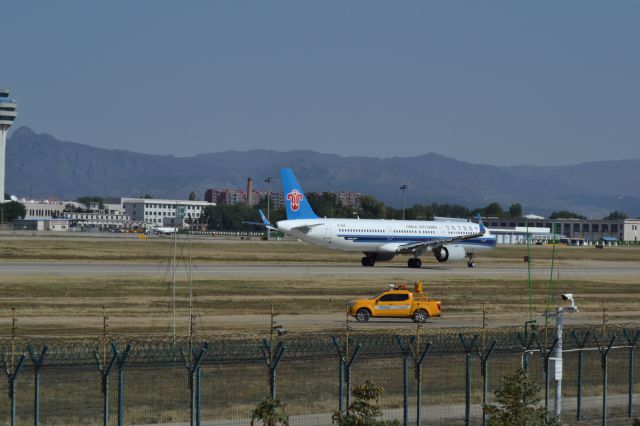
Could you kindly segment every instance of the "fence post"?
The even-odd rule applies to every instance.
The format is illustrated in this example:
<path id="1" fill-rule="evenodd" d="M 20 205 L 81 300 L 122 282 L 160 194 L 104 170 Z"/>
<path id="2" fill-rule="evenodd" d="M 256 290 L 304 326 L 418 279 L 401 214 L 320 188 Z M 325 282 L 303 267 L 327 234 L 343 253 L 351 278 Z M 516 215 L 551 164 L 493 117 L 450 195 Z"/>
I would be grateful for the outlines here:
<path id="1" fill-rule="evenodd" d="M 198 377 L 200 371 L 201 365 L 208 350 L 208 342 L 204 342 L 198 354 L 194 348 L 190 348 L 191 354 L 194 358 L 191 361 L 182 348 L 180 348 L 180 353 L 189 375 L 190 401 L 190 425 L 193 426 L 199 425 L 200 419 L 200 407 L 198 403 L 198 400 L 200 396 L 200 381 Z"/>
<path id="2" fill-rule="evenodd" d="M 112 355 L 112 357 L 109 363 L 105 365 L 102 364 L 99 353 L 94 350 L 94 354 L 98 367 L 101 377 L 101 387 L 103 395 L 103 425 L 108 426 L 109 422 L 109 377 L 110 373 L 116 362 L 118 357 L 117 353 Z"/>
<path id="3" fill-rule="evenodd" d="M 40 370 L 48 349 L 46 345 L 43 347 L 41 352 L 39 356 L 36 355 L 31 344 L 28 345 L 28 350 L 30 358 L 34 366 L 34 425 L 39 426 L 40 410 Z"/>
<path id="4" fill-rule="evenodd" d="M 547 349 L 542 347 L 539 340 L 536 337 L 536 341 L 541 354 L 543 355 L 543 368 L 545 375 L 545 382 L 544 403 L 545 411 L 548 411 L 549 399 L 549 389 L 550 385 L 549 372 L 549 359 L 555 348 L 558 343 L 558 338 L 556 337 L 553 342 L 551 346 Z"/>
<path id="5" fill-rule="evenodd" d="M 343 391 L 342 382 L 340 382 L 339 393 L 340 391 L 339 412 L 342 416 L 342 410 L 341 410 L 344 394 L 346 394 L 346 405 L 345 410 L 349 410 L 350 400 L 352 366 L 356 359 L 363 345 L 359 341 L 350 359 L 347 360 L 346 355 L 346 349 L 344 350 L 340 345 L 337 338 L 331 337 L 337 352 L 340 361 L 341 367 L 340 375 L 342 380 L 346 368 L 346 392 Z M 346 345 L 349 342 L 345 342 Z"/>
<path id="6" fill-rule="evenodd" d="M 415 371 L 415 378 L 417 383 L 416 398 L 416 425 L 419 426 L 421 422 L 422 390 L 421 391 L 422 369 L 422 365 L 431 347 L 431 342 L 428 342 L 423 350 L 422 354 L 414 350 L 413 346 L 409 346 L 414 363 Z"/>
<path id="7" fill-rule="evenodd" d="M 351 392 L 352 366 L 356 359 L 362 347 L 362 343 L 358 343 L 352 355 L 350 360 L 346 363 L 346 402 L 347 410 L 350 404 Z"/>
<path id="8" fill-rule="evenodd" d="M 616 339 L 616 335 L 613 335 L 607 347 L 604 346 L 604 341 L 602 344 L 596 339 L 601 356 L 601 367 L 603 371 L 603 376 L 602 380 L 603 386 L 602 417 L 602 425 L 606 426 L 607 422 L 607 410 L 608 394 L 607 390 L 608 380 L 608 355 Z"/>
<path id="9" fill-rule="evenodd" d="M 636 331 L 635 336 L 631 335 L 626 328 L 622 330 L 627 341 L 629 345 L 629 358 L 628 381 L 628 400 L 627 415 L 630 419 L 632 417 L 633 407 L 634 374 L 635 368 L 634 355 L 635 347 L 640 336 L 640 331 Z"/>
<path id="10" fill-rule="evenodd" d="M 281 341 L 278 342 L 272 354 L 270 344 L 267 339 L 264 339 L 262 347 L 263 356 L 268 368 L 269 378 L 270 398 L 275 401 L 276 395 L 276 380 L 277 370 L 283 354 L 285 350 L 284 343 Z"/>
<path id="11" fill-rule="evenodd" d="M 402 354 L 403 360 L 403 426 L 408 426 L 408 392 L 409 388 L 408 377 L 408 358 L 410 351 L 410 345 L 414 345 L 413 344 L 415 340 L 415 336 L 410 337 L 408 344 L 398 335 L 396 335 L 396 341 L 400 348 Z"/>
<path id="12" fill-rule="evenodd" d="M 476 345 L 476 344 L 479 337 L 476 333 L 471 339 L 468 339 L 460 332 L 459 337 L 465 352 L 465 366 L 466 364 L 465 373 L 465 426 L 470 426 L 470 416 L 471 394 L 471 362 L 472 352 Z"/>
<path id="13" fill-rule="evenodd" d="M 525 329 L 524 334 L 518 332 L 517 335 L 520 342 L 522 346 L 523 355 L 522 360 L 522 367 L 526 375 L 528 376 L 529 357 L 529 353 L 534 341 L 536 337 L 536 320 L 526 321 L 524 328 Z M 529 325 L 531 328 L 531 334 L 529 334 Z"/>
<path id="14" fill-rule="evenodd" d="M 3 368 L 5 371 L 8 380 L 9 388 L 9 396 L 11 400 L 11 416 L 10 425 L 15 426 L 17 421 L 16 416 L 16 384 L 18 376 L 23 366 L 23 364 L 26 358 L 25 355 L 21 355 L 15 368 L 12 372 L 11 368 L 8 364 L 4 353 L 2 353 L 1 359 Z"/>
<path id="15" fill-rule="evenodd" d="M 343 409 L 344 391 L 344 374 L 345 360 L 344 355 L 335 336 L 332 336 L 332 341 L 336 349 L 338 355 L 339 363 L 339 394 L 338 413 L 342 413 Z"/>
<path id="16" fill-rule="evenodd" d="M 497 342 L 493 340 L 485 354 L 479 354 L 481 361 L 481 374 L 483 378 L 483 383 L 482 406 L 482 422 L 483 426 L 486 426 L 487 422 L 487 416 L 485 410 L 487 396 L 488 390 L 488 361 L 493 352 L 494 349 Z"/>
<path id="17" fill-rule="evenodd" d="M 574 329 L 571 333 L 579 349 L 578 356 L 578 366 L 577 389 L 577 405 L 576 420 L 578 421 L 582 420 L 582 401 L 583 379 L 583 375 L 584 355 L 583 350 L 586 345 L 590 332 L 586 331 L 580 338 Z"/>
<path id="18" fill-rule="evenodd" d="M 120 426 L 124 425 L 123 418 L 124 413 L 123 404 L 124 382 L 124 366 L 126 362 L 132 347 L 131 343 L 128 344 L 124 351 L 119 355 L 116 346 L 112 341 L 112 351 L 117 360 L 116 362 L 118 369 L 118 382 L 117 405 L 117 425 Z"/>

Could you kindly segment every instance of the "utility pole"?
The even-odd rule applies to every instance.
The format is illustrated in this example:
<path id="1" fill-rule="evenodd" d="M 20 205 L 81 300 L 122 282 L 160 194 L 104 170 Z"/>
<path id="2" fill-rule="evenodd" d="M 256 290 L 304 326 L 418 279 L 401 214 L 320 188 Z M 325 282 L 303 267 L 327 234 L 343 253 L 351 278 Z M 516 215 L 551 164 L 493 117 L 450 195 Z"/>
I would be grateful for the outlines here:
<path id="1" fill-rule="evenodd" d="M 271 184 L 274 178 L 270 177 L 265 177 L 264 181 L 267 185 L 267 222 L 268 220 L 270 226 L 270 204 Z M 267 240 L 270 240 L 270 229 L 271 228 L 267 227 Z"/>
<path id="2" fill-rule="evenodd" d="M 402 192 L 403 203 L 402 212 L 402 220 L 405 220 L 405 193 L 407 188 L 408 190 L 408 185 L 406 184 L 402 184 L 400 187 L 400 188 Z"/>
<path id="3" fill-rule="evenodd" d="M 561 414 L 562 396 L 562 380 L 563 340 L 562 336 L 563 330 L 563 307 L 558 307 L 556 311 L 556 331 L 557 343 L 555 349 L 554 373 L 556 381 L 554 400 L 554 414 L 559 419 Z"/>

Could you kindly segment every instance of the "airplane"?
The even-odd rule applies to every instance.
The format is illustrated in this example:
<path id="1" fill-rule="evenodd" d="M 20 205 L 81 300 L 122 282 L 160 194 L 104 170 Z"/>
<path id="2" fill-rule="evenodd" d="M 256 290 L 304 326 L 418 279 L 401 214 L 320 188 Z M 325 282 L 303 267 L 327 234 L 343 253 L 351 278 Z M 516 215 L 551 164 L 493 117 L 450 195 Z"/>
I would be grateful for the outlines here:
<path id="1" fill-rule="evenodd" d="M 458 219 L 426 221 L 406 220 L 328 218 L 318 217 L 309 204 L 291 169 L 282 169 L 281 174 L 287 219 L 279 221 L 274 226 L 268 222 L 262 211 L 259 212 L 262 222 L 257 224 L 295 237 L 303 241 L 330 249 L 352 252 L 362 252 L 365 256 L 360 260 L 363 267 L 373 267 L 377 261 L 388 261 L 399 255 L 407 254 L 413 256 L 407 261 L 408 268 L 421 268 L 422 262 L 420 257 L 427 253 L 432 253 L 438 262 L 462 261 L 468 258 L 468 267 L 475 267 L 475 255 L 496 247 L 496 238 L 485 228 L 479 215 L 477 216 L 478 224 Z"/>
<path id="2" fill-rule="evenodd" d="M 173 227 L 164 227 L 154 226 L 147 231 L 147 233 L 151 233 L 152 232 L 156 234 L 169 235 L 176 233 L 177 229 Z"/>

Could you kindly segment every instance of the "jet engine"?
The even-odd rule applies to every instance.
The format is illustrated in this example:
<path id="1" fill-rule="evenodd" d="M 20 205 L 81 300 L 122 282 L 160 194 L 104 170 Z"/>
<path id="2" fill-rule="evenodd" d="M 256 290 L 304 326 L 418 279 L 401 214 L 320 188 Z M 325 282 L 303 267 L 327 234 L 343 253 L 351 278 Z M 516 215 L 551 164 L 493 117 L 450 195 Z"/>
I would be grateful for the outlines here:
<path id="1" fill-rule="evenodd" d="M 434 255 L 438 262 L 457 261 L 461 261 L 465 259 L 466 255 L 465 249 L 461 246 L 457 245 L 451 245 L 447 246 L 443 246 L 433 251 Z"/>

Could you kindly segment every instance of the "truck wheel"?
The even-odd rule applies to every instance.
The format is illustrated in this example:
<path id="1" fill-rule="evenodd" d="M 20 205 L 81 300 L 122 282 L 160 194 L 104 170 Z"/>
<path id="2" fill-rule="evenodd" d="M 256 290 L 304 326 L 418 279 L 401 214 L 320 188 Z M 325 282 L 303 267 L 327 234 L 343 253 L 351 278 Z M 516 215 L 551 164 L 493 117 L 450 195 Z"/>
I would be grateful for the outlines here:
<path id="1" fill-rule="evenodd" d="M 418 323 L 422 323 L 427 321 L 429 317 L 429 316 L 428 312 L 422 309 L 415 311 L 412 318 L 414 322 Z"/>
<path id="2" fill-rule="evenodd" d="M 356 313 L 355 317 L 358 322 L 366 322 L 370 319 L 371 314 L 369 310 L 364 308 L 360 308 Z"/>

